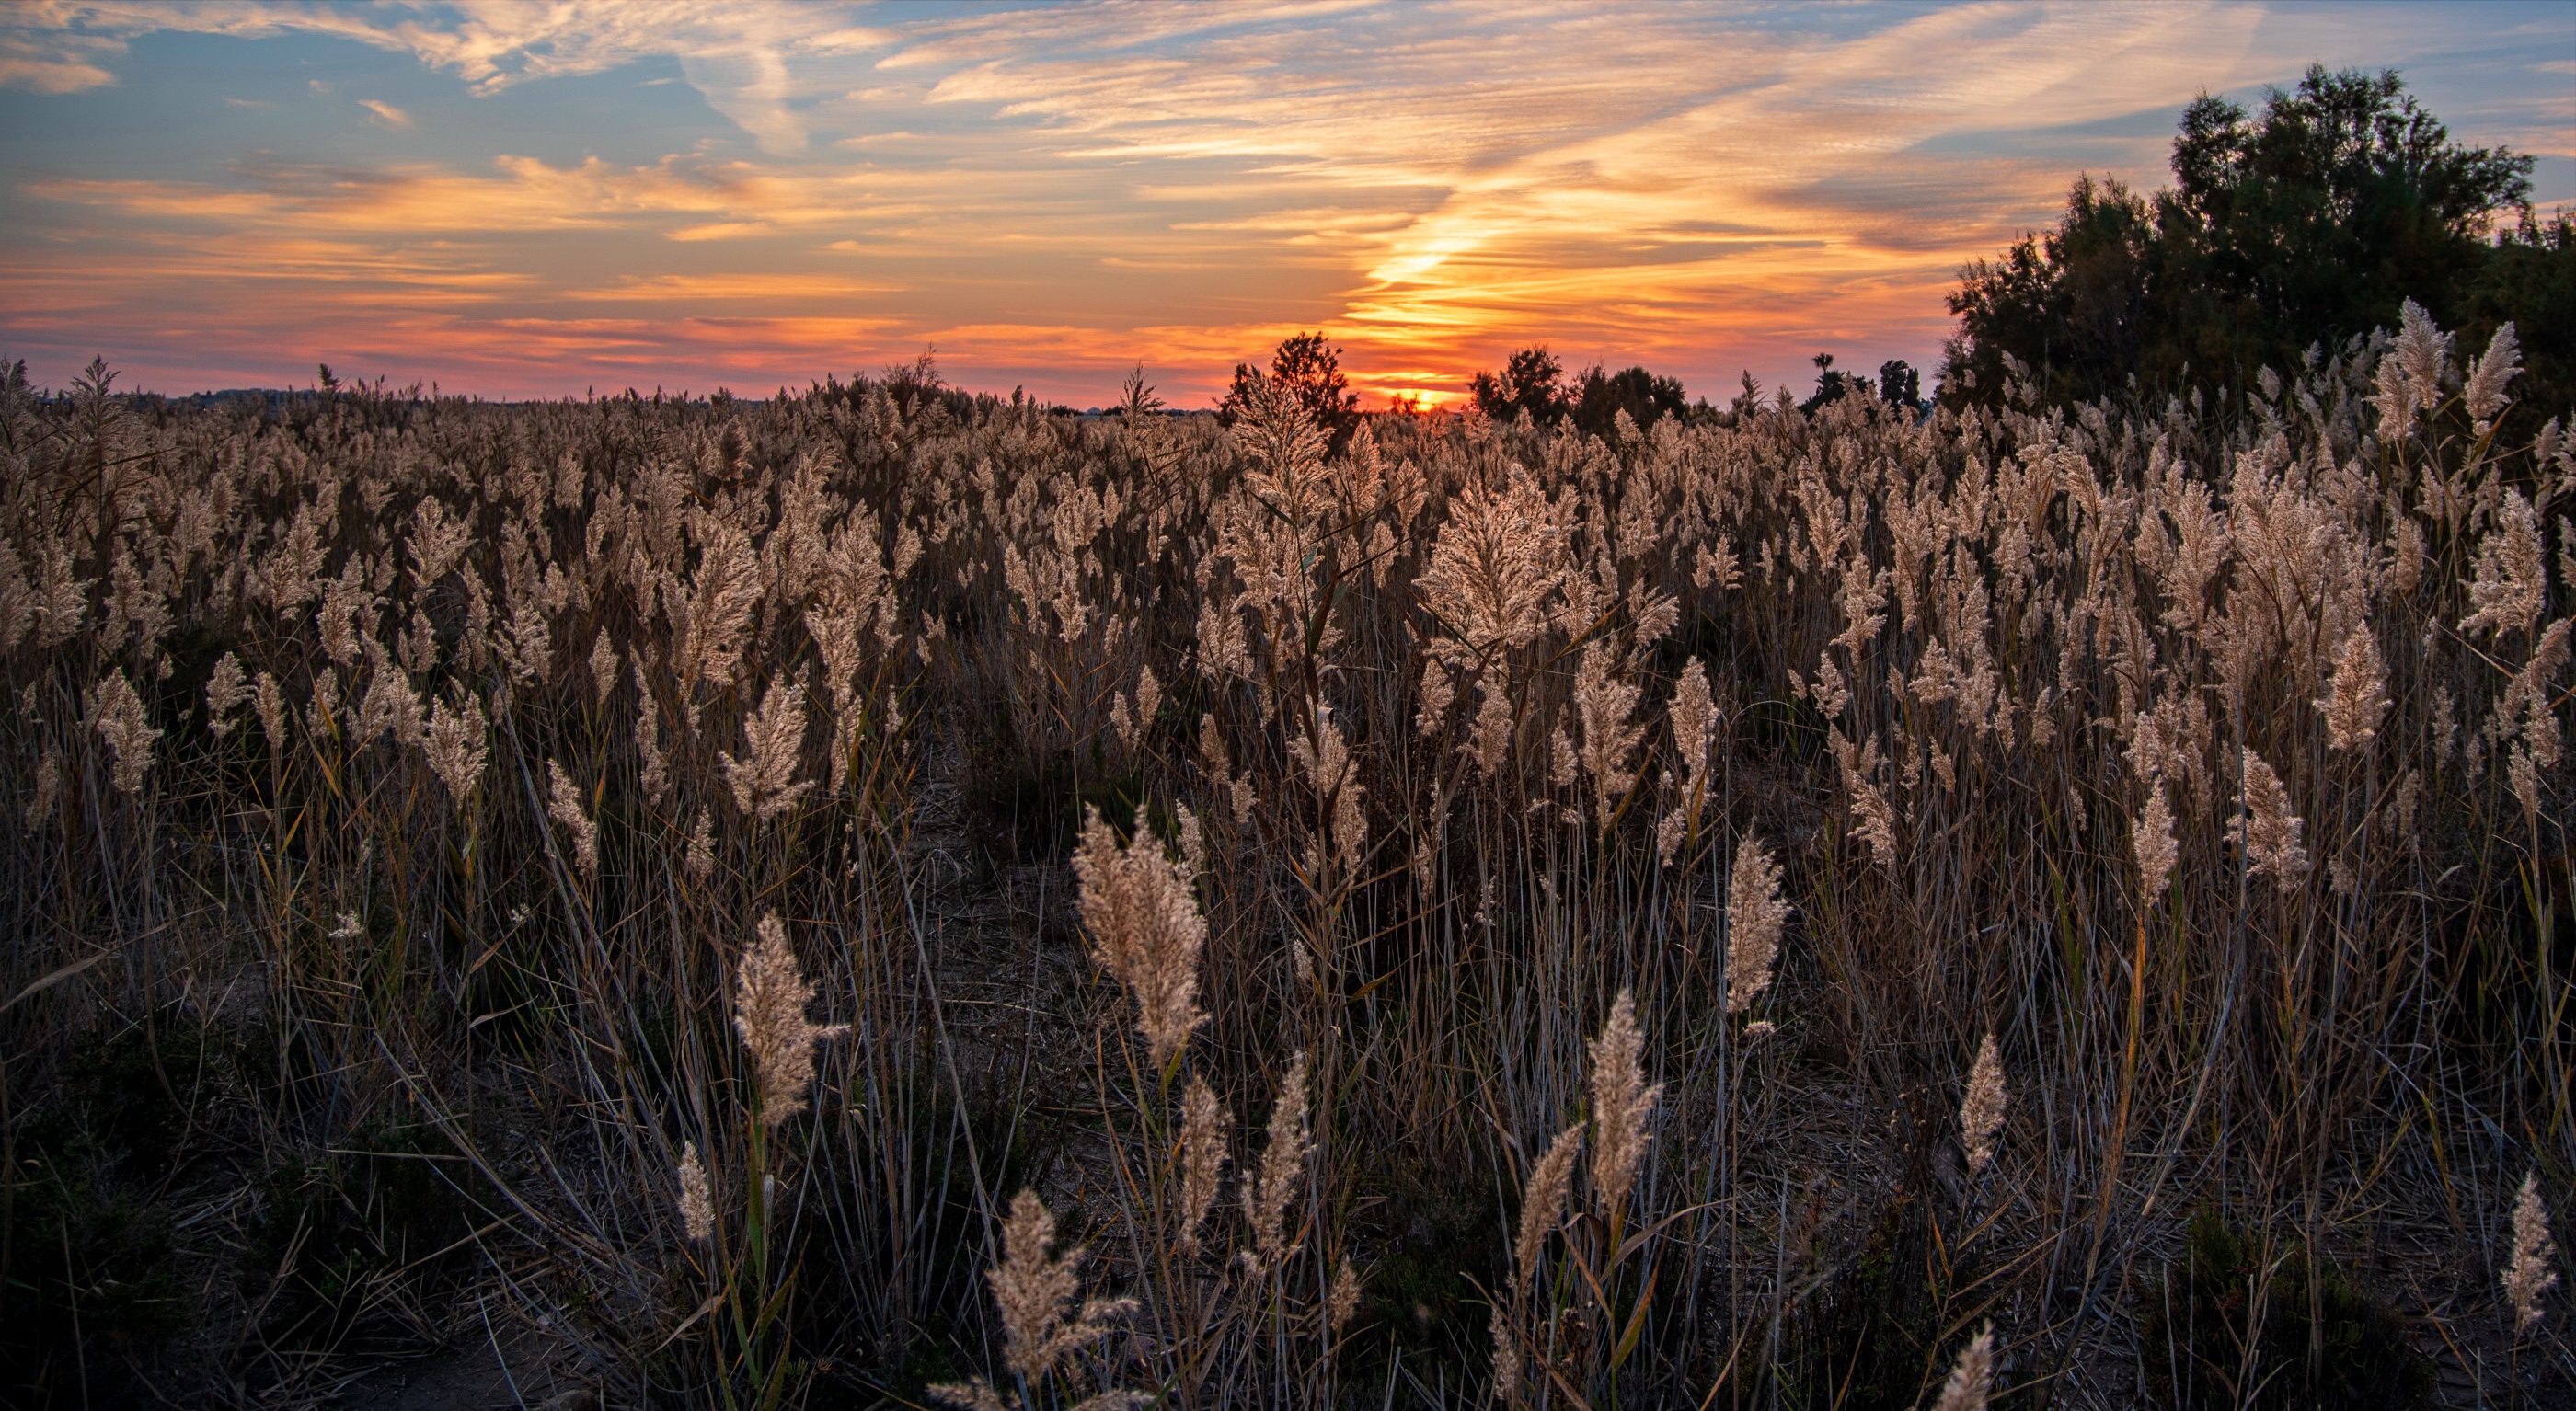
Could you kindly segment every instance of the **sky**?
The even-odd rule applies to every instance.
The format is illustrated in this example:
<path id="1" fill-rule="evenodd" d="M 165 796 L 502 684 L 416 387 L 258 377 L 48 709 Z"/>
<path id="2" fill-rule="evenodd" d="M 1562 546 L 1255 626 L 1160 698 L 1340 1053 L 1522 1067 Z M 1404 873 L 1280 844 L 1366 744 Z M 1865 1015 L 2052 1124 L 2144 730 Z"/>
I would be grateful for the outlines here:
<path id="1" fill-rule="evenodd" d="M 15 1 L 0 19 L 0 352 L 52 387 L 100 355 L 132 386 L 166 392 L 311 383 L 316 370 L 502 398 L 724 386 L 744 396 L 936 356 L 949 381 L 1084 406 L 1108 402 L 1135 365 L 1176 405 L 1205 405 L 1286 335 L 1323 329 L 1371 407 L 1400 392 L 1454 403 L 1471 373 L 1542 341 L 1570 368 L 1642 364 L 1724 402 L 1742 374 L 1806 390 L 1817 351 L 1867 371 L 1889 357 L 1936 365 L 1960 266 L 2052 221 L 2079 171 L 2159 187 L 2180 109 L 2203 91 L 2255 104 L 2309 66 L 2395 68 L 2459 141 L 2535 154 L 2537 203 L 2576 202 L 2576 4 L 1604 5 L 1253 0 L 1217 5 L 793 4 L 651 0 L 367 4 Z"/>

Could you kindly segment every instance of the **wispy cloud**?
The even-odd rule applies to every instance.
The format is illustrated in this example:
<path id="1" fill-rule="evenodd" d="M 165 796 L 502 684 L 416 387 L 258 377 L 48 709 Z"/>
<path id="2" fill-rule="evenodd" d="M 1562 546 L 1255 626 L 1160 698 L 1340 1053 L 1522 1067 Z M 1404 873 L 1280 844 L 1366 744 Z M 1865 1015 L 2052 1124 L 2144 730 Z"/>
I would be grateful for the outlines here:
<path id="1" fill-rule="evenodd" d="M 936 340 L 949 366 L 1094 401 L 1139 357 L 1183 394 L 1213 392 L 1230 364 L 1297 328 L 1329 327 L 1368 390 L 1453 392 L 1464 373 L 1537 336 L 1574 359 L 1643 360 L 1715 393 L 1744 365 L 1776 380 L 1820 348 L 1928 360 L 1948 325 L 1940 300 L 1960 263 L 2049 218 L 2077 169 L 2157 182 L 2174 114 L 2195 94 L 2290 81 L 2308 61 L 2409 64 L 2412 81 L 2482 64 L 2464 137 L 2573 149 L 2557 50 L 2525 38 L 2480 49 L 2462 28 L 2531 26 L 2529 9 L 2440 22 L 2391 8 L 1982 4 L 1813 11 L 1351 3 L 870 10 L 653 1 L 383 6 L 38 1 L 0 19 L 0 83 L 63 104 L 116 81 L 147 35 L 181 30 L 250 44 L 355 45 L 412 59 L 422 86 L 360 101 L 397 139 L 248 137 L 221 171 L 134 155 L 111 170 L 23 167 L 8 208 L 26 229 L 0 331 L 51 348 L 74 323 L 147 363 L 172 351 L 164 309 L 307 351 L 365 344 L 535 390 L 642 372 L 641 358 L 746 386 L 875 364 Z M 698 131 L 640 157 L 577 81 L 658 64 L 663 72 L 618 87 Z M 506 101 L 542 129 L 411 120 L 442 83 L 469 114 Z M 103 291 L 66 324 L 53 294 L 87 280 Z M 650 309 L 660 322 L 597 317 L 604 306 Z"/>

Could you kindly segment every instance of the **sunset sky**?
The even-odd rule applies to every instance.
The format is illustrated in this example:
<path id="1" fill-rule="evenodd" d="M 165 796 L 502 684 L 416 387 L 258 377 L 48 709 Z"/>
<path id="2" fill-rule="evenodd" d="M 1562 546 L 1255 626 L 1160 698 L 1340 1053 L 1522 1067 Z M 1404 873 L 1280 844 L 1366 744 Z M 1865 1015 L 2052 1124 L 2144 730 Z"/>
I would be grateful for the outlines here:
<path id="1" fill-rule="evenodd" d="M 1538 339 L 1571 366 L 1642 363 L 1722 402 L 1742 369 L 1805 389 L 1818 350 L 1850 366 L 1936 361 L 1957 266 L 2052 218 L 2078 170 L 2159 186 L 2178 111 L 2204 89 L 2254 102 L 2310 64 L 2396 68 L 2459 140 L 2536 153 L 2539 203 L 2576 201 L 2576 4 L 1721 6 L 1297 3 L 1010 6 L 654 3 L 283 5 L 20 2 L 0 12 L 0 352 L 55 387 L 96 353 L 154 391 L 309 383 L 315 367 L 497 397 L 726 385 L 747 396 L 907 360 L 931 344 L 952 381 L 1092 406 L 1136 363 L 1177 403 L 1203 405 L 1288 332 L 1327 329 L 1371 406 L 1400 389 L 1454 399 L 1465 376 Z"/>

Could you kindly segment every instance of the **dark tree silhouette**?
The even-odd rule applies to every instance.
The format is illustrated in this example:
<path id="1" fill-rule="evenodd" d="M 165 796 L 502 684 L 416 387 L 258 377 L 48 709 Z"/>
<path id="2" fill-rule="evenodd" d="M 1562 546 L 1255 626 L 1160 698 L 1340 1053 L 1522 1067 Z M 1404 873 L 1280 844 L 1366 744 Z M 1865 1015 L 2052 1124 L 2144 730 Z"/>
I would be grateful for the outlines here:
<path id="1" fill-rule="evenodd" d="M 1802 413 L 1811 415 L 1824 406 L 1850 395 L 1869 395 L 1873 389 L 1868 379 L 1859 374 L 1841 371 L 1832 367 L 1836 357 L 1830 353 L 1818 353 L 1812 360 L 1819 371 L 1816 390 L 1798 406 Z"/>
<path id="2" fill-rule="evenodd" d="M 1469 384 L 1476 406 L 1487 416 L 1500 420 L 1519 414 L 1528 416 L 1533 423 L 1546 424 L 1567 413 L 1573 407 L 1572 395 L 1564 383 L 1562 366 L 1544 345 L 1531 345 L 1512 354 L 1500 372 L 1477 372 Z"/>
<path id="3" fill-rule="evenodd" d="M 1329 431 L 1337 448 L 1357 423 L 1359 397 L 1349 391 L 1347 379 L 1339 367 L 1340 351 L 1320 332 L 1298 334 L 1283 341 L 1274 352 L 1268 377 L 1288 385 L 1308 412 Z M 1220 415 L 1229 425 L 1243 407 L 1252 382 L 1266 375 L 1248 364 L 1237 364 L 1227 396 L 1219 407 Z"/>
<path id="4" fill-rule="evenodd" d="M 1684 388 L 1677 379 L 1657 376 L 1637 365 L 1611 375 L 1596 365 L 1581 375 L 1574 397 L 1574 417 L 1578 426 L 1588 434 L 1607 437 L 1613 429 L 1618 412 L 1625 411 L 1640 430 L 1666 415 L 1683 416 L 1687 406 Z"/>
<path id="5" fill-rule="evenodd" d="M 2292 91 L 2271 90 L 2258 117 L 2232 101 L 2204 95 L 2184 110 L 2171 157 L 2175 187 L 2142 197 L 2110 178 L 2079 177 L 2055 229 L 2023 237 L 1997 260 L 1971 262 L 1948 303 L 1961 322 L 1942 367 L 1942 396 L 1955 402 L 2000 394 L 2008 355 L 2026 368 L 2038 395 L 2050 402 L 2179 389 L 2185 378 L 2243 388 L 2265 367 L 2293 371 L 2313 346 L 2329 353 L 2344 340 L 2398 323 L 2401 303 L 2410 297 L 2473 344 L 2510 317 L 2528 348 L 2537 329 L 2520 291 L 2546 282 L 2565 254 L 2544 233 L 2517 248 L 2515 274 L 2499 281 L 2492 216 L 2527 202 L 2534 159 L 2505 150 L 2459 146 L 2392 73 L 2328 72 L 2316 65 Z"/>

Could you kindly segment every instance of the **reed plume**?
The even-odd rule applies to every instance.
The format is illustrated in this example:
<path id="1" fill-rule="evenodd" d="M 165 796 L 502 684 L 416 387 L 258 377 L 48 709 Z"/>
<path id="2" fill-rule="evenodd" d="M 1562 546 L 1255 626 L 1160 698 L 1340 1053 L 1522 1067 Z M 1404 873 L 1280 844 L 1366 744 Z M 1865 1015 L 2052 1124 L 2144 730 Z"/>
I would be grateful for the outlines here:
<path id="1" fill-rule="evenodd" d="M 100 681 L 91 691 L 88 711 L 89 725 L 111 752 L 113 785 L 119 793 L 137 795 L 153 762 L 153 747 L 162 732 L 149 724 L 144 708 L 126 674 L 121 670 Z"/>
<path id="2" fill-rule="evenodd" d="M 1750 834 L 1738 847 L 1730 874 L 1727 894 L 1726 1011 L 1733 1014 L 1752 1006 L 1769 987 L 1789 907 L 1779 893 L 1780 871 L 1764 845 Z"/>
<path id="3" fill-rule="evenodd" d="M 1304 1172 L 1311 1145 L 1308 1133 L 1307 1057 L 1302 1051 L 1293 1057 L 1283 1077 L 1269 1118 L 1265 1147 L 1257 1170 L 1243 1185 L 1243 1198 L 1255 1245 L 1245 1256 L 1259 1271 L 1275 1270 L 1292 1247 L 1286 1218 Z"/>
<path id="4" fill-rule="evenodd" d="M 713 1237 L 715 1218 L 709 1182 L 695 1142 L 685 1142 L 676 1174 L 678 1186 L 677 1205 L 687 1237 L 694 1242 L 704 1243 Z"/>
<path id="5" fill-rule="evenodd" d="M 2007 1091 L 1995 1035 L 1990 1031 L 1982 1039 L 1965 1092 L 1959 1116 L 1963 1144 L 1970 1173 L 1981 1173 L 1993 1160 L 1996 1139 L 2006 1115 Z"/>
<path id="6" fill-rule="evenodd" d="M 2385 667 L 2374 635 L 2365 622 L 2349 634 L 2338 658 L 2328 695 L 2316 703 L 2327 719 L 2330 745 L 2338 751 L 2358 751 L 2376 737 L 2378 724 L 2389 708 Z"/>
<path id="7" fill-rule="evenodd" d="M 488 723 L 478 701 L 468 695 L 457 709 L 435 701 L 431 707 L 428 727 L 422 738 L 422 749 L 433 772 L 458 807 L 465 806 L 481 779 L 487 756 Z"/>
<path id="8" fill-rule="evenodd" d="M 1935 1411 L 1985 1411 L 1991 1394 L 1992 1378 L 1993 1334 L 1991 1328 L 1980 1332 L 1962 1352 L 1935 1407 Z"/>
<path id="9" fill-rule="evenodd" d="M 596 880 L 599 866 L 597 827 L 583 804 L 580 790 L 556 761 L 548 759 L 548 783 L 547 814 L 563 828 L 572 848 L 577 869 L 585 880 Z"/>
<path id="10" fill-rule="evenodd" d="M 1056 1220 L 1033 1190 L 1023 1190 L 1015 1198 L 1004 1231 L 1004 1258 L 987 1276 L 1003 1321 L 1008 1366 L 1026 1384 L 1041 1383 L 1068 1356 L 1082 1351 L 1113 1332 L 1112 1320 L 1134 1311 L 1131 1300 L 1091 1300 L 1074 1313 L 1071 1306 L 1078 1289 L 1076 1270 L 1085 1252 L 1078 1248 L 1060 1257 L 1053 1255 Z"/>
<path id="11" fill-rule="evenodd" d="M 1594 1199 L 1605 1217 L 1614 1221 L 1630 1195 L 1647 1142 L 1646 1123 L 1663 1091 L 1661 1085 L 1647 1086 L 1642 1067 L 1643 1036 L 1637 1025 L 1632 994 L 1624 988 L 1615 999 L 1604 1027 L 1591 1046 L 1592 1082 L 1592 1175 Z"/>
<path id="12" fill-rule="evenodd" d="M 781 920 L 769 913 L 757 925 L 758 940 L 739 965 L 735 994 L 735 1025 L 758 1073 L 759 1122 L 772 1129 L 802 1110 L 813 1078 L 815 1044 L 847 1033 L 846 1025 L 816 1025 L 806 1016 L 816 989 L 803 976 Z"/>
<path id="13" fill-rule="evenodd" d="M 2174 832 L 2173 819 L 2163 778 L 2151 776 L 2148 781 L 2148 799 L 2141 816 L 2132 823 L 2133 850 L 2140 877 L 2139 896 L 2142 906 L 2150 906 L 2163 896 L 2167 883 L 2178 862 L 2179 848 Z"/>
<path id="14" fill-rule="evenodd" d="M 748 747 L 742 759 L 720 751 L 718 758 L 738 807 L 746 817 L 764 821 L 788 811 L 813 783 L 794 781 L 806 723 L 804 693 L 800 685 L 774 682 L 745 726 Z"/>
<path id="15" fill-rule="evenodd" d="M 1182 1175 L 1179 1243 L 1185 1252 L 1195 1252 L 1199 1246 L 1200 1230 L 1216 1199 L 1223 1166 L 1228 1159 L 1226 1135 L 1232 1116 L 1200 1076 L 1193 1075 L 1184 1093 L 1181 1138 Z"/>
<path id="16" fill-rule="evenodd" d="M 2554 1268 L 2555 1248 L 2546 1211 L 2540 1197 L 2536 1171 L 2528 1173 L 2518 1195 L 2512 1215 L 2513 1249 L 2501 1279 L 2514 1318 L 2516 1334 L 2526 1331 L 2542 1317 L 2541 1298 L 2559 1282 Z"/>
<path id="17" fill-rule="evenodd" d="M 1547 1240 L 1563 1220 L 1572 1179 L 1580 1160 L 1584 1126 L 1579 1122 L 1558 1133 L 1529 1175 L 1524 1191 L 1510 1276 L 1513 1305 L 1525 1306 L 1534 1287 L 1537 1269 Z M 1512 1310 L 1497 1298 L 1490 1317 L 1493 1342 L 1492 1376 L 1497 1399 L 1508 1406 L 1517 1395 L 1521 1358 Z"/>
<path id="18" fill-rule="evenodd" d="M 1206 1017 L 1197 1004 L 1198 965 L 1207 930 L 1190 887 L 1155 839 L 1142 826 L 1123 849 L 1095 809 L 1088 809 L 1080 846 L 1073 860 L 1084 921 L 1095 940 L 1094 958 L 1136 998 L 1140 1027 L 1157 1067 L 1168 1065 Z"/>
<path id="19" fill-rule="evenodd" d="M 2270 876 L 2284 896 L 2298 889 L 2308 869 L 2310 860 L 2301 840 L 2304 823 L 2291 809 L 2287 792 L 2269 764 L 2249 748 L 2242 751 L 2243 791 L 2242 808 L 2230 830 L 2245 852 L 2251 875 Z"/>
<path id="20" fill-rule="evenodd" d="M 227 735 L 233 727 L 232 713 L 252 692 L 235 653 L 227 651 L 218 661 L 209 678 L 206 690 L 208 727 L 219 739 Z"/>

